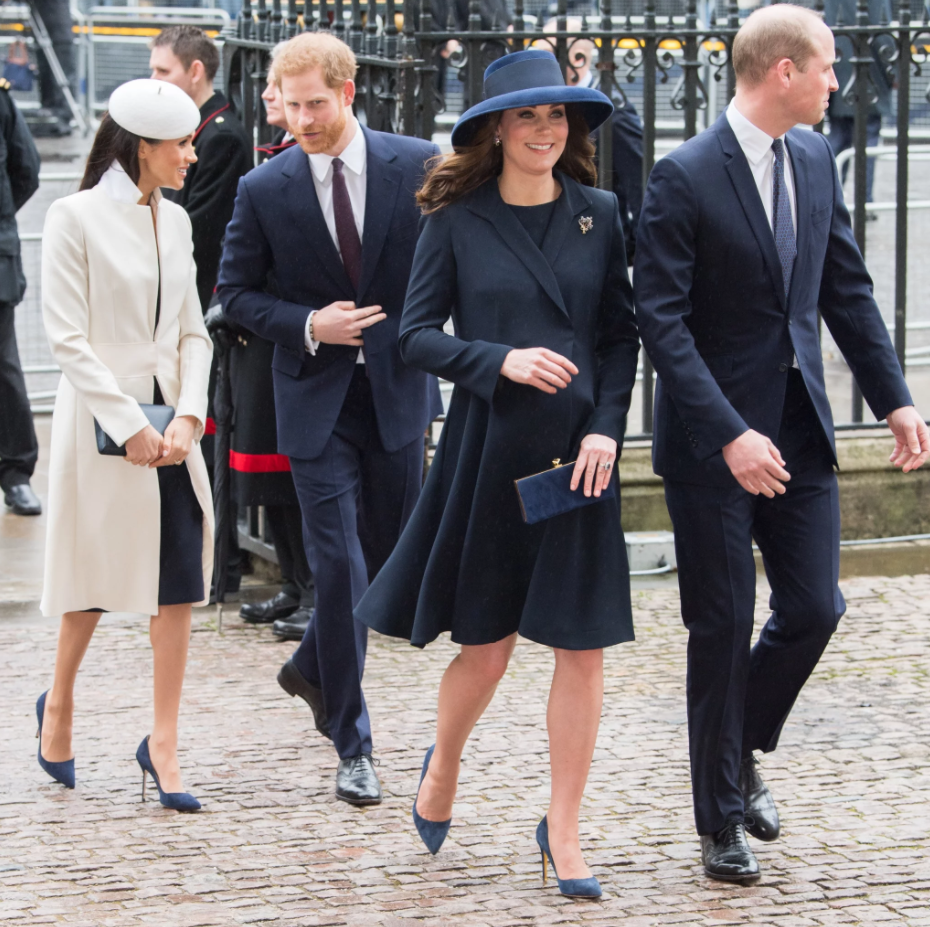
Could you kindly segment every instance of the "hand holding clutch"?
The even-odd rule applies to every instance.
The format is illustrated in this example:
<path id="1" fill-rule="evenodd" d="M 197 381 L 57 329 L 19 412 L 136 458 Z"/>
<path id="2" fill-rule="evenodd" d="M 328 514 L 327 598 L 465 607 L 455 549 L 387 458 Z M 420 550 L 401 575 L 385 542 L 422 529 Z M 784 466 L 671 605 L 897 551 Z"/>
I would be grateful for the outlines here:
<path id="1" fill-rule="evenodd" d="M 571 485 L 572 492 L 576 490 L 583 475 L 585 496 L 599 497 L 608 485 L 617 454 L 617 441 L 600 434 L 588 434 L 582 441 L 578 458 L 575 464 Z"/>
<path id="2" fill-rule="evenodd" d="M 535 524 L 561 514 L 606 500 L 616 498 L 616 483 L 611 480 L 599 496 L 587 495 L 577 489 L 571 489 L 575 471 L 572 464 L 562 465 L 558 459 L 553 461 L 553 469 L 538 474 L 514 481 L 518 496 L 524 523 Z"/>

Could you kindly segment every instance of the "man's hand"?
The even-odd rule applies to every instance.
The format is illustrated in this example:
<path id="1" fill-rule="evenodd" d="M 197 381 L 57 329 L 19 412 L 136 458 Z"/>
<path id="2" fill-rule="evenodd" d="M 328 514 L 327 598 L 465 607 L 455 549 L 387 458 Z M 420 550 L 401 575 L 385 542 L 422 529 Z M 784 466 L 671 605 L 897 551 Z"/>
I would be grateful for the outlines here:
<path id="1" fill-rule="evenodd" d="M 313 339 L 322 343 L 356 346 L 363 347 L 362 331 L 387 318 L 380 306 L 357 308 L 355 302 L 345 301 L 337 301 L 314 313 L 312 323 Z"/>
<path id="2" fill-rule="evenodd" d="M 572 376 L 579 373 L 578 369 L 571 361 L 555 352 L 545 348 L 513 349 L 507 355 L 502 366 L 501 375 L 517 383 L 532 386 L 548 394 L 553 394 L 569 385 Z"/>
<path id="3" fill-rule="evenodd" d="M 790 475 L 784 468 L 785 462 L 770 439 L 751 429 L 723 447 L 722 452 L 730 471 L 744 489 L 754 495 L 761 493 L 768 498 L 774 498 L 775 493 L 782 494 L 786 491 L 783 482 L 790 480 Z"/>
<path id="4" fill-rule="evenodd" d="M 923 419 L 913 406 L 905 406 L 895 410 L 886 416 L 887 423 L 895 437 L 895 447 L 889 459 L 895 467 L 900 467 L 904 473 L 917 469 L 925 462 L 930 454 L 930 434 Z"/>

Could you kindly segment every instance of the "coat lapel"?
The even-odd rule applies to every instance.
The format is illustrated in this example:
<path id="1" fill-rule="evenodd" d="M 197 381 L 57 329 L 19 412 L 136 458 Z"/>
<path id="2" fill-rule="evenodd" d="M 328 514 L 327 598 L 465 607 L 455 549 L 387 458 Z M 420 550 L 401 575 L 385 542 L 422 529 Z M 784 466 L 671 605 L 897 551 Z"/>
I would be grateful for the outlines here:
<path id="1" fill-rule="evenodd" d="M 375 133 L 363 127 L 366 144 L 366 164 L 367 170 L 365 215 L 363 227 L 361 269 L 357 299 L 361 300 L 370 284 L 392 222 L 394 208 L 401 182 L 402 170 L 395 163 L 396 153 Z"/>
<path id="2" fill-rule="evenodd" d="M 797 290 L 795 284 L 800 270 L 810 251 L 810 220 L 811 206 L 808 170 L 805 153 L 799 144 L 795 144 L 789 133 L 786 137 L 787 148 L 789 155 L 794 184 L 796 201 L 796 225 L 797 255 L 792 274 L 792 283 L 789 293 L 789 305 L 792 296 Z"/>
<path id="3" fill-rule="evenodd" d="M 776 295 L 783 310 L 787 308 L 787 302 L 782 282 L 783 276 L 770 223 L 767 218 L 756 184 L 747 160 L 731 128 L 724 111 L 716 123 L 716 131 L 724 152 L 728 156 L 726 167 L 742 207 L 763 254 Z"/>
<path id="4" fill-rule="evenodd" d="M 560 173 L 557 176 L 563 191 L 556 204 L 555 211 L 542 244 L 542 251 L 551 269 L 555 266 L 567 235 L 574 229 L 576 234 L 582 234 L 575 218 L 591 207 L 591 202 L 584 192 L 584 187 Z"/>
<path id="5" fill-rule="evenodd" d="M 301 149 L 295 148 L 283 172 L 287 178 L 283 187 L 286 206 L 297 228 L 303 232 L 309 246 L 308 253 L 314 256 L 317 262 L 340 289 L 354 299 L 354 291 L 321 210 L 307 156 Z"/>

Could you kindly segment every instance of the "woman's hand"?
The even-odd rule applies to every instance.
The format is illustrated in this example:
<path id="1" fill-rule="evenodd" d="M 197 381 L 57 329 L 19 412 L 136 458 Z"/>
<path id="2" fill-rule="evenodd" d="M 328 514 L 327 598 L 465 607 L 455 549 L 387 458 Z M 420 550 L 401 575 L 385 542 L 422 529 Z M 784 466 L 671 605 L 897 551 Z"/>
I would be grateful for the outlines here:
<path id="1" fill-rule="evenodd" d="M 161 456 L 163 444 L 163 438 L 150 424 L 145 427 L 127 440 L 125 445 L 126 451 L 125 460 L 134 465 L 139 466 L 149 465 Z"/>
<path id="2" fill-rule="evenodd" d="M 530 348 L 510 351 L 507 355 L 501 370 L 503 376 L 517 383 L 532 386 L 549 394 L 555 394 L 560 389 L 567 387 L 571 381 L 571 376 L 579 373 L 578 368 L 568 359 L 546 348 Z"/>
<path id="3" fill-rule="evenodd" d="M 593 491 L 594 497 L 599 497 L 602 491 L 607 488 L 613 471 L 617 452 L 617 441 L 604 435 L 588 434 L 582 441 L 580 451 L 575 465 L 571 483 L 571 490 L 575 492 L 584 474 L 584 495 L 589 498 Z"/>
<path id="4" fill-rule="evenodd" d="M 173 419 L 168 426 L 165 432 L 161 457 L 149 465 L 154 468 L 182 463 L 190 452 L 197 420 L 194 416 L 180 416 Z"/>

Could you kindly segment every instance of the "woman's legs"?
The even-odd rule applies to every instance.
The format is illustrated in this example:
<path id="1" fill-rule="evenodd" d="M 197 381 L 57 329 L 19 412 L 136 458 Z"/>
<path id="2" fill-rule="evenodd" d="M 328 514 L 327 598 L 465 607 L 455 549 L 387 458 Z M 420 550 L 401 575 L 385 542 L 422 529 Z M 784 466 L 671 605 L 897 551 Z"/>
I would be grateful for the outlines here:
<path id="1" fill-rule="evenodd" d="M 421 785 L 416 805 L 418 814 L 429 821 L 445 821 L 451 817 L 458 779 L 461 756 L 466 742 L 476 724 L 492 699 L 498 683 L 504 674 L 518 636 L 514 633 L 500 641 L 486 645 L 462 646 L 461 651 L 452 661 L 445 672 L 440 686 L 437 717 L 436 747 L 426 777 Z"/>
<path id="2" fill-rule="evenodd" d="M 191 623 L 191 604 L 161 606 L 157 615 L 151 617 L 150 634 L 154 660 L 154 723 L 149 740 L 150 756 L 164 792 L 184 792 L 177 755 L 178 735 L 178 716 L 187 657 Z"/>
<path id="3" fill-rule="evenodd" d="M 43 724 L 41 750 L 43 758 L 50 762 L 64 762 L 74 757 L 71 745 L 74 707 L 73 692 L 78 671 L 100 617 L 100 613 L 70 612 L 63 615 L 60 628 L 53 683 L 46 700 Z"/>
<path id="4" fill-rule="evenodd" d="M 588 878 L 591 874 L 582 857 L 579 839 L 579 813 L 597 736 L 603 698 L 603 650 L 574 651 L 555 649 L 556 664 L 547 710 L 552 784 L 548 820 L 550 847 L 557 872 L 562 879 Z"/>

